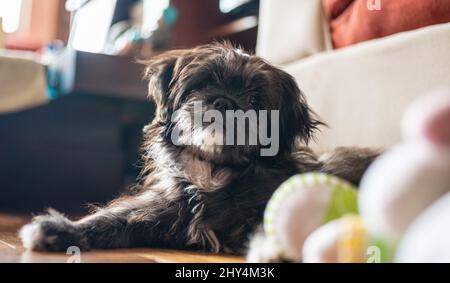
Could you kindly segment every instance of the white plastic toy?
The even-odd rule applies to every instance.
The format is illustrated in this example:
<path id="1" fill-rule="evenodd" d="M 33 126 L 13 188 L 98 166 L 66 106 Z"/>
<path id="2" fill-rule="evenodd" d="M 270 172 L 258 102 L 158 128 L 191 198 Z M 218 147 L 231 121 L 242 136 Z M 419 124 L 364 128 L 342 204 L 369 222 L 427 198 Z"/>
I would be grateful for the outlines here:
<path id="1" fill-rule="evenodd" d="M 407 230 L 400 243 L 396 256 L 395 261 L 398 262 L 408 263 L 412 262 L 417 263 L 450 263 L 450 193 L 447 193 L 444 197 L 440 198 L 422 213 Z"/>
<path id="2" fill-rule="evenodd" d="M 395 246 L 402 237 L 406 230 L 421 212 L 446 193 L 450 191 L 450 90 L 439 90 L 418 99 L 408 108 L 404 117 L 402 127 L 404 141 L 393 148 L 376 160 L 365 175 L 362 182 L 359 197 L 359 203 L 361 215 L 370 234 L 386 244 Z"/>
<path id="3" fill-rule="evenodd" d="M 289 179 L 280 186 L 269 202 L 266 209 L 264 219 L 264 230 L 269 244 L 273 246 L 280 253 L 280 257 L 287 260 L 298 262 L 302 260 L 302 250 L 304 241 L 312 232 L 323 224 L 347 214 L 357 214 L 357 196 L 356 189 L 348 183 L 335 177 L 318 173 L 309 173 L 294 176 Z"/>

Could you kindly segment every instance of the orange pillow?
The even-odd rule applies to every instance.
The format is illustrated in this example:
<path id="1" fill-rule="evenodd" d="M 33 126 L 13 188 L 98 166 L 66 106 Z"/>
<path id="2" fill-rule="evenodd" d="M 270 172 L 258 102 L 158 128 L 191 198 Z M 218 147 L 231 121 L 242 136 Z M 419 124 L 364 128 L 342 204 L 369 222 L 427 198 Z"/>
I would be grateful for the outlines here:
<path id="1" fill-rule="evenodd" d="M 324 12 L 329 22 L 332 40 L 335 48 L 340 48 L 360 42 L 390 35 L 400 32 L 411 30 L 435 24 L 450 22 L 450 0 L 323 0 Z"/>

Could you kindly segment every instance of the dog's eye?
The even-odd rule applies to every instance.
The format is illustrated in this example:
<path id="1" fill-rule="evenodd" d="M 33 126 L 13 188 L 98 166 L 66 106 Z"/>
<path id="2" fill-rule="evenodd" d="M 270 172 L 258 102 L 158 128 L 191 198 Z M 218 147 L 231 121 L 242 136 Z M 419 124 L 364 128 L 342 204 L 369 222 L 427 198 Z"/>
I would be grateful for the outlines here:
<path id="1" fill-rule="evenodd" d="M 248 104 L 254 107 L 258 106 L 259 100 L 258 102 L 258 97 L 255 95 L 249 95 L 247 99 Z"/>

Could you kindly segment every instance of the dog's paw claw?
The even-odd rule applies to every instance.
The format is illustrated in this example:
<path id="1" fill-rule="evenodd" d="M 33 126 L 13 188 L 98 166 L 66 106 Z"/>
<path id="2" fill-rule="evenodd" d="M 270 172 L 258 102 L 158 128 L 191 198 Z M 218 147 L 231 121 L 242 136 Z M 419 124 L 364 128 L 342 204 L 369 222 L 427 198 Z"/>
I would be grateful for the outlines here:
<path id="1" fill-rule="evenodd" d="M 76 246 L 82 249 L 87 249 L 87 243 L 81 231 L 77 228 L 75 224 L 61 214 L 53 210 L 49 210 L 49 214 L 35 217 L 31 223 L 22 227 L 19 232 L 19 236 L 22 241 L 23 245 L 26 249 L 40 251 L 65 251 L 72 246 Z"/>

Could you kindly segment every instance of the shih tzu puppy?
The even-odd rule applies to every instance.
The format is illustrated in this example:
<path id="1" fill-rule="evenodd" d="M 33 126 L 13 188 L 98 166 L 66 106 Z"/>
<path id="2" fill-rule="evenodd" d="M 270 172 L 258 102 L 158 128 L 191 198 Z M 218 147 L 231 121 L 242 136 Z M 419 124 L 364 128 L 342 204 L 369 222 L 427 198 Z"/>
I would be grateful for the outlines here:
<path id="1" fill-rule="evenodd" d="M 304 96 L 291 76 L 254 55 L 250 55 L 226 43 L 217 43 L 186 50 L 171 51 L 153 58 L 148 63 L 146 77 L 149 81 L 149 95 L 157 106 L 155 119 L 144 129 L 143 168 L 138 184 L 133 191 L 77 221 L 71 221 L 58 212 L 50 210 L 48 214 L 35 217 L 32 222 L 21 229 L 19 233 L 25 248 L 42 251 L 64 251 L 71 245 L 85 250 L 92 249 L 146 247 L 161 247 L 179 249 L 193 249 L 217 252 L 244 253 L 250 236 L 261 223 L 265 206 L 275 189 L 290 176 L 303 172 L 320 171 L 336 175 L 356 184 L 377 153 L 371 150 L 342 148 L 321 157 L 314 154 L 307 146 L 317 128 L 322 124 L 309 108 Z M 237 112 L 241 114 L 252 113 L 239 123 L 237 117 L 222 121 L 225 126 L 236 126 L 231 132 L 217 127 L 220 114 L 227 116 Z M 261 131 L 253 141 L 244 136 Z"/>

